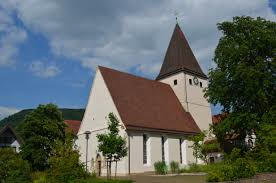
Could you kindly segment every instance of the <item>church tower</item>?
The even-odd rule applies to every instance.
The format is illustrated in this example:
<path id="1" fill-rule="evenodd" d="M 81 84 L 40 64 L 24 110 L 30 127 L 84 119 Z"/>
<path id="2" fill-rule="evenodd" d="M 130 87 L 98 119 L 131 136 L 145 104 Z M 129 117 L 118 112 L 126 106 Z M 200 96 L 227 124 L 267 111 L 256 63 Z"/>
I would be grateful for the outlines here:
<path id="1" fill-rule="evenodd" d="M 157 80 L 169 84 L 172 88 L 185 110 L 191 114 L 194 119 L 201 130 L 208 130 L 211 123 L 211 110 L 210 105 L 204 97 L 203 89 L 208 86 L 207 76 L 203 72 L 192 51 L 181 29 L 177 23 L 173 33 L 168 47 L 166 53 L 160 72 L 156 79 Z"/>

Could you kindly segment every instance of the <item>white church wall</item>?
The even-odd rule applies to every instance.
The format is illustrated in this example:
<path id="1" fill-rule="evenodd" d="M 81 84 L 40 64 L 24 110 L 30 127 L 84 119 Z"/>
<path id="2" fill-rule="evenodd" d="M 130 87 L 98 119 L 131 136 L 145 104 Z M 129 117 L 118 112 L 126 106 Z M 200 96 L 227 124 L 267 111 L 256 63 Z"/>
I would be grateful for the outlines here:
<path id="1" fill-rule="evenodd" d="M 98 152 L 98 147 L 97 149 L 98 144 L 96 135 L 102 133 L 106 133 L 108 125 L 107 122 L 107 117 L 110 112 L 113 112 L 119 119 L 121 121 L 119 114 L 114 104 L 111 96 L 106 86 L 103 78 L 101 74 L 99 69 L 97 69 L 96 73 L 90 93 L 88 103 L 86 109 L 80 128 L 78 135 L 78 139 L 76 142 L 77 146 L 78 146 L 81 157 L 80 158 L 81 162 L 85 163 L 86 159 L 86 141 L 84 133 L 86 131 L 91 131 L 90 138 L 88 142 L 88 168 L 90 171 L 93 167 L 91 162 L 92 158 L 95 162 Z M 126 163 L 126 157 L 120 162 L 118 164 L 118 173 L 125 173 L 127 168 Z M 126 136 L 125 130 L 121 129 L 119 135 Z M 105 168 L 101 170 L 104 174 Z M 116 167 L 112 167 L 113 171 Z M 121 124 L 123 128 L 123 124 L 121 123 Z"/>
<path id="2" fill-rule="evenodd" d="M 184 74 L 186 75 L 187 91 L 188 111 L 189 111 L 201 130 L 209 130 L 209 126 L 212 122 L 212 118 L 210 105 L 207 100 L 204 96 L 204 91 L 203 91 L 208 85 L 208 81 L 199 77 L 198 76 L 199 84 L 195 85 L 193 80 L 194 76 L 189 74 Z M 191 86 L 189 82 L 190 78 L 192 80 L 192 84 Z M 200 82 L 202 83 L 202 87 L 200 87 Z"/>
<path id="3" fill-rule="evenodd" d="M 194 119 L 197 123 L 199 127 L 202 131 L 204 130 L 208 131 L 209 130 L 209 126 L 211 123 L 211 111 L 209 107 L 197 105 L 195 104 L 189 104 L 189 111 L 193 117 Z"/>
<path id="4" fill-rule="evenodd" d="M 186 139 L 186 137 L 177 135 L 171 135 L 159 133 L 148 132 L 142 133 L 144 132 L 129 132 L 130 136 L 130 172 L 133 173 L 140 173 L 154 171 L 154 163 L 160 161 L 162 161 L 162 150 L 161 137 L 163 136 L 167 138 L 167 140 L 165 143 L 165 160 L 168 165 L 171 161 L 175 161 L 181 163 L 180 160 L 180 147 L 179 138 Z M 148 162 L 151 162 L 144 165 L 143 160 L 143 134 L 145 134 L 149 137 L 150 143 L 150 147 L 146 147 L 149 151 L 150 157 L 148 157 Z M 189 159 L 187 152 L 189 150 L 183 148 L 188 148 L 188 145 L 182 145 L 182 158 L 185 160 Z M 187 165 L 187 161 L 181 164 L 181 166 L 183 166 Z"/>

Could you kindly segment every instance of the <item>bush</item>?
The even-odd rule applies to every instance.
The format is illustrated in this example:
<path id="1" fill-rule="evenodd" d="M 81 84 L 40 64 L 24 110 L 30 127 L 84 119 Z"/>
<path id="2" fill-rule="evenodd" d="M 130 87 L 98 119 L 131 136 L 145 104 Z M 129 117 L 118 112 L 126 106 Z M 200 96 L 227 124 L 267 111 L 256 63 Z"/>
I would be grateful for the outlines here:
<path id="1" fill-rule="evenodd" d="M 179 173 L 180 169 L 179 168 L 179 163 L 174 161 L 173 160 L 170 164 L 170 168 L 172 173 Z"/>
<path id="2" fill-rule="evenodd" d="M 223 161 L 225 162 L 209 165 L 207 179 L 208 182 L 214 182 L 229 181 L 233 181 L 237 180 L 241 178 L 248 178 L 253 177 L 256 173 L 255 167 L 253 163 L 247 159 L 245 158 L 239 158 L 234 161 Z"/>
<path id="3" fill-rule="evenodd" d="M 33 183 L 47 183 L 46 176 L 47 178 L 47 176 L 46 172 L 33 172 L 32 175 Z"/>
<path id="4" fill-rule="evenodd" d="M 253 163 L 249 160 L 245 158 L 240 158 L 236 159 L 236 160 L 233 165 L 234 166 L 234 170 L 236 174 L 237 178 L 248 178 L 253 177 L 256 173 L 256 169 Z"/>
<path id="5" fill-rule="evenodd" d="M 208 165 L 199 165 L 194 163 L 190 165 L 189 166 L 188 168 L 184 168 L 179 171 L 182 173 L 192 173 L 205 172 L 207 171 Z"/>
<path id="6" fill-rule="evenodd" d="M 157 161 L 159 162 L 155 162 L 154 165 L 155 170 L 156 174 L 159 174 L 164 175 L 168 173 L 168 167 L 164 161 Z"/>
<path id="7" fill-rule="evenodd" d="M 234 167 L 229 164 L 223 163 L 217 163 L 219 164 L 214 164 L 212 165 L 212 169 L 209 170 L 206 180 L 209 182 L 216 182 L 229 181 L 233 181 L 238 179 L 235 173 Z"/>
<path id="8" fill-rule="evenodd" d="M 47 182 L 51 182 L 56 183 L 56 182 L 65 183 L 78 179 L 83 179 L 81 178 L 87 177 L 84 167 L 79 161 L 79 155 L 78 151 L 72 149 L 73 146 L 71 137 L 67 137 L 65 142 L 66 143 L 58 142 L 56 147 L 54 150 L 54 155 L 49 159 L 49 163 L 50 167 L 48 171 L 47 178 Z"/>
<path id="9" fill-rule="evenodd" d="M 255 163 L 256 171 L 260 173 L 265 172 L 276 172 L 276 154 L 274 153 L 271 154 L 269 150 L 267 148 L 263 148 L 263 147 L 259 145 L 261 144 L 257 144 L 255 148 L 251 151 L 247 153 L 247 156 L 252 159 L 253 162 Z"/>
<path id="10" fill-rule="evenodd" d="M 27 183 L 31 182 L 30 166 L 29 166 L 28 162 L 23 160 L 22 157 L 13 150 L 9 148 L 3 148 L 5 149 L 0 149 L 0 182 L 9 183 Z"/>

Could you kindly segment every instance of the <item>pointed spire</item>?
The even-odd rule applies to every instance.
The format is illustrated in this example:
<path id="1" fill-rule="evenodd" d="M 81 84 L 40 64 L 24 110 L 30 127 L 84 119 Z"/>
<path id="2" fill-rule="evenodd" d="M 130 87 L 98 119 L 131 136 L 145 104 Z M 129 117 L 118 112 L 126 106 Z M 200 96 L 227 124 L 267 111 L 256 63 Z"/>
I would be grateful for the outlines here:
<path id="1" fill-rule="evenodd" d="M 178 24 L 177 22 L 169 44 L 160 72 L 156 79 L 157 80 L 158 80 L 176 73 L 183 71 L 196 75 L 200 77 L 207 78 L 207 77 L 203 72 L 194 55 L 190 47 L 188 42 L 185 37 L 181 29 Z"/>

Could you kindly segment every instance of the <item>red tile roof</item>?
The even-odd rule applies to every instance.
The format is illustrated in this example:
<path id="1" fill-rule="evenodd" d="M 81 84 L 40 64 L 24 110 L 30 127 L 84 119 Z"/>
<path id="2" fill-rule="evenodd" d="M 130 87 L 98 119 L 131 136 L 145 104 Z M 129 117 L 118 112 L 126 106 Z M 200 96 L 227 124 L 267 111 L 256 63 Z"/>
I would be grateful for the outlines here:
<path id="1" fill-rule="evenodd" d="M 190 47 L 188 42 L 184 35 L 184 34 L 178 24 L 176 24 L 175 28 L 170 41 L 160 72 L 156 79 L 159 80 L 170 75 L 183 71 L 199 76 L 203 78 L 207 78 L 207 77 L 203 72 L 194 55 L 191 48 Z"/>
<path id="2" fill-rule="evenodd" d="M 196 133 L 201 132 L 199 128 L 190 114 L 191 113 L 186 112 L 179 101 L 171 87 L 167 84 L 152 80 L 147 79 L 100 66 L 99 69 L 101 73 L 118 111 L 122 121 L 127 129 L 132 129 L 149 130 L 180 133 Z"/>
<path id="3" fill-rule="evenodd" d="M 213 115 L 212 118 L 212 122 L 213 124 L 217 124 L 221 122 L 222 120 L 226 118 L 228 114 L 227 113 L 223 113 L 221 114 Z"/>
<path id="4" fill-rule="evenodd" d="M 73 120 L 64 120 L 64 122 L 67 126 L 66 131 L 69 131 L 74 132 L 72 133 L 76 135 L 78 133 L 81 123 L 81 121 Z"/>

